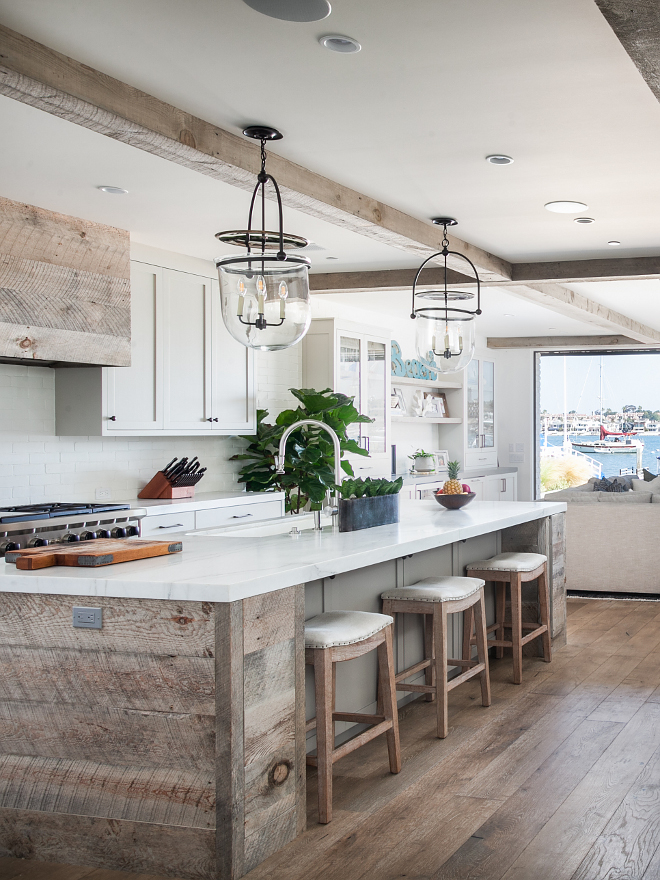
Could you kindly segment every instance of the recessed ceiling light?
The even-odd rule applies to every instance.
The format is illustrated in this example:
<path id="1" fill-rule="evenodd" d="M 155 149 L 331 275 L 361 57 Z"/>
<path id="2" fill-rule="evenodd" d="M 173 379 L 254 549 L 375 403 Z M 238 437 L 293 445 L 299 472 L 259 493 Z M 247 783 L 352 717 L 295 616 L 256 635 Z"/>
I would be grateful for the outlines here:
<path id="1" fill-rule="evenodd" d="M 549 330 L 557 330 L 557 328 L 553 326 L 546 328 Z"/>
<path id="2" fill-rule="evenodd" d="M 515 315 L 510 313 L 504 313 L 504 315 L 502 316 L 510 318 L 515 317 Z"/>
<path id="3" fill-rule="evenodd" d="M 621 244 L 621 242 L 617 240 L 610 240 L 612 241 L 608 241 L 607 244 L 614 247 L 622 245 Z"/>
<path id="4" fill-rule="evenodd" d="M 319 21 L 326 18 L 331 13 L 331 6 L 328 0 L 243 0 L 247 5 L 254 10 L 270 17 L 291 22 L 306 22 Z"/>
<path id="5" fill-rule="evenodd" d="M 585 225 L 587 224 L 591 224 L 595 222 L 594 218 L 585 217 L 581 217 L 579 218 L 574 218 L 574 222 Z"/>
<path id="6" fill-rule="evenodd" d="M 574 201 L 567 201 L 553 201 L 545 204 L 544 207 L 551 212 L 560 213 L 577 213 L 588 208 L 588 207 L 585 203 Z"/>
<path id="7" fill-rule="evenodd" d="M 335 256 L 327 256 L 326 259 L 329 260 L 338 260 L 339 258 Z"/>
<path id="8" fill-rule="evenodd" d="M 486 161 L 492 164 L 497 165 L 509 165 L 513 163 L 513 158 L 509 156 L 502 154 L 494 154 L 486 156 Z"/>
<path id="9" fill-rule="evenodd" d="M 359 52 L 362 48 L 360 43 L 356 40 L 350 37 L 343 35 L 331 34 L 320 37 L 318 42 L 326 48 L 335 52 L 347 54 Z"/>
<path id="10" fill-rule="evenodd" d="M 115 194 L 128 194 L 128 190 L 120 187 L 114 186 L 104 185 L 97 188 L 104 193 Z"/>

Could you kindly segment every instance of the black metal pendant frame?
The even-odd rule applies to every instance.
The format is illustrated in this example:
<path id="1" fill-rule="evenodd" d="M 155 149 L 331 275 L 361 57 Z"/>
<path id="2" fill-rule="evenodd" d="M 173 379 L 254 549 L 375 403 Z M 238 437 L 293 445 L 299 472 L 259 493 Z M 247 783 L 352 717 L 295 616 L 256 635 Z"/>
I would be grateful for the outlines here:
<path id="1" fill-rule="evenodd" d="M 244 244 L 248 254 L 240 257 L 222 259 L 222 265 L 243 264 L 247 263 L 248 269 L 246 274 L 249 278 L 253 273 L 252 262 L 261 263 L 262 273 L 266 262 L 287 262 L 302 266 L 309 266 L 311 262 L 305 257 L 289 255 L 285 252 L 285 244 L 296 247 L 306 246 L 308 241 L 297 236 L 285 235 L 283 228 L 283 209 L 280 189 L 274 177 L 266 171 L 266 162 L 267 156 L 265 148 L 266 140 L 278 140 L 283 137 L 276 129 L 265 126 L 250 126 L 243 131 L 244 135 L 261 141 L 261 166 L 253 192 L 250 204 L 247 229 L 242 238 L 242 233 L 235 231 L 217 234 L 216 238 L 227 243 Z M 268 246 L 272 247 L 275 236 L 266 230 L 265 216 L 266 212 L 266 186 L 269 181 L 275 190 L 278 209 L 278 218 L 277 253 L 266 253 Z M 277 322 L 268 322 L 264 314 L 259 313 L 255 322 L 245 320 L 242 315 L 238 315 L 240 323 L 262 329 L 281 326 L 286 318 L 282 318 Z M 252 227 L 254 210 L 259 192 L 261 196 L 261 230 L 254 232 Z M 254 244 L 261 244 L 261 251 L 255 254 L 252 249 Z"/>
<path id="2" fill-rule="evenodd" d="M 463 254 L 450 250 L 447 235 L 447 227 L 457 225 L 457 221 L 453 218 L 439 217 L 432 220 L 436 225 L 442 225 L 444 229 L 442 245 L 442 250 L 431 255 L 423 261 L 416 273 L 412 287 L 412 308 L 410 317 L 414 319 L 443 320 L 447 323 L 452 320 L 460 320 L 461 315 L 477 316 L 482 314 L 480 299 L 480 290 L 481 284 L 476 267 L 470 259 Z M 450 292 L 447 276 L 447 259 L 449 255 L 455 256 L 465 261 L 471 269 L 475 277 L 477 288 L 477 310 L 464 309 L 449 305 L 449 298 Z M 444 283 L 440 293 L 444 293 L 444 306 L 429 306 L 417 307 L 415 298 L 418 294 L 417 289 L 418 280 L 426 265 L 439 256 L 443 256 L 444 266 Z M 435 356 L 441 356 L 447 359 L 462 354 L 462 349 L 457 352 L 446 350 L 442 352 L 433 352 Z"/>

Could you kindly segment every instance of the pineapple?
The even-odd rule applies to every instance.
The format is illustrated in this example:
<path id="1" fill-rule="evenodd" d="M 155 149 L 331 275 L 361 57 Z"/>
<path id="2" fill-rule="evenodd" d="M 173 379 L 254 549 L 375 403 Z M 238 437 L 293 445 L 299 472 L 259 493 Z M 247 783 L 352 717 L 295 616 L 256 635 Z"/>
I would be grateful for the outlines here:
<path id="1" fill-rule="evenodd" d="M 443 484 L 443 494 L 449 494 L 451 495 L 463 493 L 462 484 L 458 479 L 458 475 L 460 467 L 460 463 L 457 461 L 450 461 L 448 464 L 448 473 L 449 479 Z"/>

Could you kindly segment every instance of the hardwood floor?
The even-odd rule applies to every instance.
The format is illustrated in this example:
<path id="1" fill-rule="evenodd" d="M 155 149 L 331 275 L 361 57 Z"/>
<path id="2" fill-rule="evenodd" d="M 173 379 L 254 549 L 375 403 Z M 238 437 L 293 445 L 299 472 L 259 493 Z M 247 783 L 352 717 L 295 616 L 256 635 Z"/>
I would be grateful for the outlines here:
<path id="1" fill-rule="evenodd" d="M 335 764 L 333 822 L 325 827 L 316 824 L 316 771 L 308 773 L 309 828 L 301 837 L 246 876 L 251 880 L 483 880 L 656 880 L 660 877 L 660 602 L 569 600 L 568 645 L 556 651 L 550 666 L 535 658 L 525 659 L 522 686 L 511 684 L 511 660 L 491 661 L 492 707 L 483 709 L 477 679 L 449 693 L 449 737 L 435 738 L 435 706 L 421 701 L 405 707 L 400 716 L 403 769 L 398 776 L 389 775 L 385 737 L 379 738 Z M 157 880 L 151 876 L 0 859 L 0 880 Z"/>

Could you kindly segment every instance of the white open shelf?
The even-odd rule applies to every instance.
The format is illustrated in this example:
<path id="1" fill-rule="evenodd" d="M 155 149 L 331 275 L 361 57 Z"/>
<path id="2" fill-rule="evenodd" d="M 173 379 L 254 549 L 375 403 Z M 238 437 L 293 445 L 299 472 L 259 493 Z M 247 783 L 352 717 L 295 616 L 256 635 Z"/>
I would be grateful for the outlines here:
<path id="1" fill-rule="evenodd" d="M 462 418 L 437 418 L 418 416 L 397 416 L 392 413 L 392 422 L 397 421 L 399 422 L 437 424 L 462 424 Z"/>
<path id="2" fill-rule="evenodd" d="M 462 383 L 449 381 L 438 378 L 438 380 L 432 381 L 407 377 L 400 377 L 391 375 L 391 383 L 393 386 L 402 385 L 408 385 L 422 388 L 439 389 L 458 389 L 462 388 Z"/>

